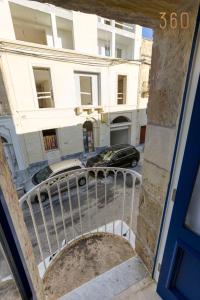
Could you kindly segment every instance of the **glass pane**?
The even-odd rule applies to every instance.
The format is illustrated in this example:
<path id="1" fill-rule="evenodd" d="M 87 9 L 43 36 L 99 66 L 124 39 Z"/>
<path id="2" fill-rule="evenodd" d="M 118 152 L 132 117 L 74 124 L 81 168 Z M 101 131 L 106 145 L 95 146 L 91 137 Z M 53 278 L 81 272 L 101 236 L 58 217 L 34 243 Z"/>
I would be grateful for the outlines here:
<path id="1" fill-rule="evenodd" d="M 3 300 L 20 300 L 22 299 L 19 292 L 11 271 L 8 263 L 3 249 L 0 243 L 0 299 Z"/>
<path id="2" fill-rule="evenodd" d="M 190 203 L 187 214 L 185 223 L 188 228 L 199 235 L 200 235 L 200 170 L 199 168 L 195 184 L 193 190 L 192 196 L 190 202 Z"/>
<path id="3" fill-rule="evenodd" d="M 92 78 L 89 76 L 80 76 L 80 86 L 81 100 L 81 104 L 84 105 L 92 105 Z"/>

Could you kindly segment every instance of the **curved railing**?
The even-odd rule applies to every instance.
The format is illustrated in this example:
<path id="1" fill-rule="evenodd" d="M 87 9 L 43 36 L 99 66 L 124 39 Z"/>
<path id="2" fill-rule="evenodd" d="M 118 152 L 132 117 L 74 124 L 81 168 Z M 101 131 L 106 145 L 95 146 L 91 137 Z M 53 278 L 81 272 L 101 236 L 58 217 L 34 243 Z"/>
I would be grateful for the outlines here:
<path id="1" fill-rule="evenodd" d="M 85 234 L 99 231 L 106 232 L 110 232 L 124 237 L 134 244 L 135 221 L 136 217 L 137 203 L 139 189 L 141 182 L 141 175 L 129 169 L 115 168 L 86 168 L 61 174 L 51 178 L 43 182 L 31 190 L 20 199 L 20 204 L 23 211 L 25 221 L 41 276 L 43 276 L 44 272 L 55 255 L 67 244 Z"/>

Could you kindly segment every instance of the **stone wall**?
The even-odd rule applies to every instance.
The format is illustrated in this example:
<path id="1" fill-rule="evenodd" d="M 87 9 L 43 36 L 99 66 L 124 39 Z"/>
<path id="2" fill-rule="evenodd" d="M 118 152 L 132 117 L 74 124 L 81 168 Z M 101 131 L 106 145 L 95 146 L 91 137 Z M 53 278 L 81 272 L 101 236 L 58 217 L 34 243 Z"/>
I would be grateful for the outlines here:
<path id="1" fill-rule="evenodd" d="M 43 288 L 41 279 L 39 275 L 38 268 L 36 264 L 31 244 L 23 217 L 23 214 L 19 204 L 18 198 L 12 181 L 11 176 L 4 154 L 2 142 L 0 140 L 0 185 L 6 201 L 8 209 L 10 213 L 12 220 L 22 251 L 25 260 L 35 291 L 36 299 L 44 300 Z"/>
<path id="2" fill-rule="evenodd" d="M 150 93 L 147 114 L 148 122 L 144 157 L 143 182 L 142 191 L 140 197 L 139 214 L 138 216 L 136 249 L 144 261 L 150 271 L 152 270 L 162 214 L 169 178 L 172 159 L 176 137 L 177 129 L 183 94 L 186 75 L 191 48 L 194 27 L 196 17 L 197 7 L 193 6 L 190 12 L 190 28 L 187 30 L 180 29 L 174 30 L 169 29 L 163 30 L 155 30 L 154 37 L 150 85 Z"/>
<path id="3" fill-rule="evenodd" d="M 140 58 L 142 61 L 140 68 L 139 91 L 139 106 L 140 108 L 140 103 L 141 101 L 144 102 L 144 98 L 147 98 L 149 97 L 149 75 L 151 67 L 152 47 L 153 41 L 151 40 L 143 39 L 142 41 L 140 54 Z M 146 102 L 149 100 L 147 99 L 146 99 L 147 101 Z"/>

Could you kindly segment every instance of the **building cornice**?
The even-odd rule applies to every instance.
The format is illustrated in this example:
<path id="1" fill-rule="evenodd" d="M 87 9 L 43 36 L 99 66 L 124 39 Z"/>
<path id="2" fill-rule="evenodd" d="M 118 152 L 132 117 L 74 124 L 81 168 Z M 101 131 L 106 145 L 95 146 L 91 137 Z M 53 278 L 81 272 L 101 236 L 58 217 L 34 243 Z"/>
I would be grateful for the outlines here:
<path id="1" fill-rule="evenodd" d="M 26 42 L 18 41 L 0 40 L 0 53 L 11 53 L 15 54 L 35 57 L 53 60 L 79 64 L 98 66 L 105 67 L 114 65 L 125 64 L 140 64 L 140 61 L 127 60 L 115 58 L 102 57 L 93 55 L 89 55 L 78 52 L 74 50 L 62 49 L 57 49 L 42 45 L 35 44 Z"/>

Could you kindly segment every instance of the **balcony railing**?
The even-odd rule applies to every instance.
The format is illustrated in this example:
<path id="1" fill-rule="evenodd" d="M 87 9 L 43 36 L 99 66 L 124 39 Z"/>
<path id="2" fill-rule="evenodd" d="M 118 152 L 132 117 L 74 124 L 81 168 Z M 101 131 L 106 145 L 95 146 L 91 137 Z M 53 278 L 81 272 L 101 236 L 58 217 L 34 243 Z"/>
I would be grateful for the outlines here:
<path id="1" fill-rule="evenodd" d="M 132 32 L 134 32 L 134 25 L 122 23 L 120 22 L 116 22 L 115 20 L 115 27 L 125 30 Z"/>
<path id="2" fill-rule="evenodd" d="M 141 175 L 129 169 L 115 168 L 87 168 L 60 174 L 45 181 L 40 184 L 31 190 L 20 199 L 20 204 L 23 211 L 25 223 L 27 227 L 35 256 L 41 276 L 43 276 L 46 269 L 56 255 L 67 245 L 74 240 L 86 234 L 96 232 L 108 232 L 119 235 L 127 239 L 134 247 L 134 241 L 135 223 L 137 207 L 137 197 L 141 182 Z"/>
<path id="3" fill-rule="evenodd" d="M 124 30 L 131 32 L 134 32 L 135 28 L 135 25 L 131 24 L 122 23 L 122 22 L 113 21 L 109 19 L 101 17 L 98 17 L 98 22 L 104 24 L 114 27 Z"/>

